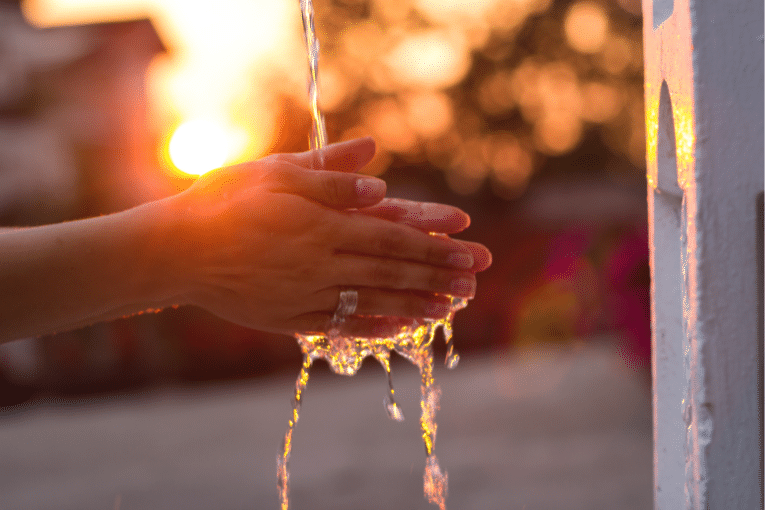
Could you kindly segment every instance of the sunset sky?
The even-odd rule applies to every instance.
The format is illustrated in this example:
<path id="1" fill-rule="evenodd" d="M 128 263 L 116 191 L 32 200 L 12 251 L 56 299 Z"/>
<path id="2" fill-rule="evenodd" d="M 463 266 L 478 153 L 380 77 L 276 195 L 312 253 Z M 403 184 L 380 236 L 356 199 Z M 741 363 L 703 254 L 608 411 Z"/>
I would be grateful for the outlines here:
<path id="1" fill-rule="evenodd" d="M 570 0 L 562 11 L 549 0 L 346 0 L 317 4 L 316 24 L 321 45 L 319 84 L 321 109 L 328 114 L 329 141 L 371 134 L 378 142 L 378 156 L 364 171 L 382 175 L 397 154 L 411 161 L 427 161 L 443 170 L 450 188 L 461 194 L 473 194 L 488 178 L 501 196 L 517 196 L 547 159 L 574 152 L 590 130 L 600 129 L 605 144 L 642 168 L 645 150 L 642 97 L 642 58 L 638 0 Z M 26 0 L 24 10 L 31 23 L 44 27 L 150 17 L 170 52 L 154 59 L 148 74 L 152 127 L 175 166 L 195 175 L 221 165 L 263 156 L 288 132 L 292 137 L 287 150 L 306 150 L 309 133 L 305 133 L 305 145 L 298 147 L 305 126 L 295 127 L 295 104 L 307 111 L 307 61 L 298 0 L 221 0 L 203 3 L 185 0 Z M 292 112 L 285 110 L 285 97 L 291 100 Z"/>
<path id="2" fill-rule="evenodd" d="M 156 58 L 149 72 L 153 128 L 167 137 L 181 124 L 188 123 L 175 141 L 176 163 L 194 174 L 225 163 L 261 155 L 270 144 L 276 111 L 265 82 L 268 73 L 283 72 L 300 87 L 304 84 L 305 62 L 298 2 L 277 2 L 266 0 L 218 0 L 214 4 L 181 0 L 30 0 L 24 3 L 24 13 L 33 24 L 44 27 L 111 21 L 149 17 L 171 53 Z M 203 154 L 182 154 L 183 149 L 207 146 Z M 242 115 L 243 103 L 248 103 L 247 114 Z"/>

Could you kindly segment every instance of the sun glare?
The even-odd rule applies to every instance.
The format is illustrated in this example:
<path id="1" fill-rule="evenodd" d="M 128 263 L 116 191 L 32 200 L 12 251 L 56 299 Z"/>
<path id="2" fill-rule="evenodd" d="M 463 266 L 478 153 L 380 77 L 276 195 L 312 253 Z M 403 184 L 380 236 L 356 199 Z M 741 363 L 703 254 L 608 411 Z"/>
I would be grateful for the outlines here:
<path id="1" fill-rule="evenodd" d="M 281 65 L 285 67 L 292 61 L 303 63 L 305 56 L 299 60 L 287 57 L 292 48 L 303 43 L 297 32 L 299 25 L 298 3 L 264 0 L 219 0 L 213 4 L 183 0 L 25 0 L 24 14 L 33 24 L 42 27 L 118 21 L 145 17 L 150 19 L 169 50 L 168 54 L 156 56 L 147 72 L 149 128 L 172 141 L 164 147 L 167 169 L 197 175 L 221 165 L 261 156 L 271 146 L 277 112 L 274 106 L 276 93 L 269 84 L 269 75 Z M 243 131 L 226 126 L 241 125 L 249 134 L 249 141 L 239 144 Z M 293 73 L 302 77 L 303 67 L 295 64 Z M 219 122 L 199 122 L 194 119 L 212 119 Z M 174 132 L 171 127 L 181 122 Z"/>
<path id="2" fill-rule="evenodd" d="M 169 141 L 168 150 L 171 161 L 176 168 L 187 175 L 201 175 L 211 170 L 222 166 L 236 156 L 242 139 L 246 139 L 246 135 L 215 121 L 198 119 L 185 122 L 176 129 Z"/>

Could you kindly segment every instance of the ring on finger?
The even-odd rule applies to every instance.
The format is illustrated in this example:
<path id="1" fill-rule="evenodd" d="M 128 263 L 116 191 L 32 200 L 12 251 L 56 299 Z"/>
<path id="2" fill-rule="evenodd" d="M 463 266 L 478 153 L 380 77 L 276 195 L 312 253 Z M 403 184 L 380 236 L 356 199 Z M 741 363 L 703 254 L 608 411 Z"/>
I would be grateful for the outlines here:
<path id="1" fill-rule="evenodd" d="M 340 290 L 338 305 L 331 320 L 333 325 L 343 324 L 348 316 L 351 315 L 355 312 L 358 305 L 358 292 L 352 289 Z"/>

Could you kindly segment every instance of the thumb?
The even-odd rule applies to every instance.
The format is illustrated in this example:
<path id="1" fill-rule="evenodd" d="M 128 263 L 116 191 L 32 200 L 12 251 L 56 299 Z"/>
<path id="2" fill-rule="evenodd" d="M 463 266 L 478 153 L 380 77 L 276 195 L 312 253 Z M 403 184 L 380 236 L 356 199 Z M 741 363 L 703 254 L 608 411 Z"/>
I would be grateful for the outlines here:
<path id="1" fill-rule="evenodd" d="M 272 191 L 294 194 L 320 203 L 328 207 L 335 209 L 364 208 L 376 204 L 384 198 L 387 189 L 385 181 L 374 177 L 334 171 L 316 171 L 294 168 L 288 171 L 279 172 L 278 176 L 271 174 L 275 178 L 271 187 Z"/>

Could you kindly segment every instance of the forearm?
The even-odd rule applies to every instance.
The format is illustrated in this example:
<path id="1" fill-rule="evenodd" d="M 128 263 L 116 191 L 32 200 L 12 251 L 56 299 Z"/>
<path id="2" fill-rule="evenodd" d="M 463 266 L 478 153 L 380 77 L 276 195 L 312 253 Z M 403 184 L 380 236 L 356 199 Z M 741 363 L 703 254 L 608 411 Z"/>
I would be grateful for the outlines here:
<path id="1" fill-rule="evenodd" d="M 0 342 L 75 328 L 144 311 L 182 303 L 178 282 L 182 280 L 174 271 L 171 234 L 163 225 L 167 208 L 161 200 L 116 214 L 46 226 L 0 231 Z"/>

